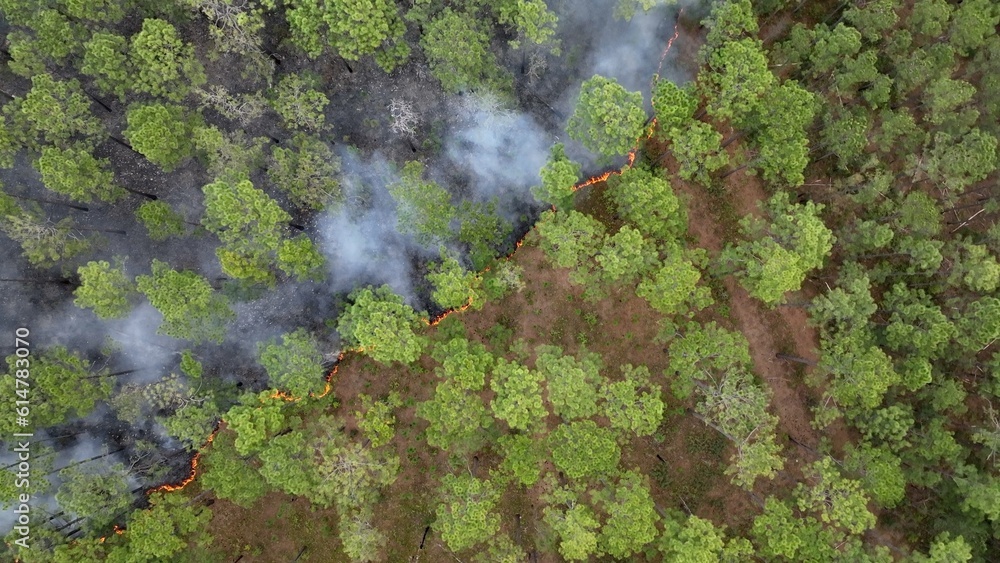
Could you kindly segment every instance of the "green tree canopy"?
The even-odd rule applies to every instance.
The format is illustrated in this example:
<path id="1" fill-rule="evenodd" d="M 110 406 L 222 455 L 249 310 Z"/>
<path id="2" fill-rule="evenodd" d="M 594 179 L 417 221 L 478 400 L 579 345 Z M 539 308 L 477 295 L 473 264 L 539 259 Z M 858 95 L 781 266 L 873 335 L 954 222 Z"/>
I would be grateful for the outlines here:
<path id="1" fill-rule="evenodd" d="M 241 458 L 235 447 L 235 436 L 233 432 L 220 432 L 216 436 L 207 452 L 200 459 L 199 466 L 200 470 L 199 481 L 205 489 L 210 489 L 216 497 L 229 500 L 242 507 L 247 508 L 253 504 L 269 490 L 267 483 L 254 468 Z"/>
<path id="2" fill-rule="evenodd" d="M 420 244 L 429 244 L 446 240 L 451 234 L 451 222 L 457 212 L 451 202 L 451 197 L 447 190 L 435 182 L 422 180 L 424 165 L 417 161 L 410 161 L 404 166 L 400 179 L 389 186 L 390 193 L 397 204 L 398 228 L 401 233 L 414 235 Z"/>
<path id="3" fill-rule="evenodd" d="M 660 520 L 648 487 L 642 475 L 636 471 L 627 471 L 621 476 L 616 484 L 602 497 L 603 506 L 608 515 L 599 535 L 599 549 L 617 559 L 623 559 L 641 551 L 643 547 L 655 540 L 658 533 L 656 523 Z"/>
<path id="4" fill-rule="evenodd" d="M 713 321 L 705 324 L 689 323 L 681 336 L 670 343 L 669 350 L 669 366 L 667 373 L 672 373 L 674 377 L 671 384 L 674 395 L 683 400 L 691 395 L 698 382 L 709 378 L 721 380 L 731 374 L 747 370 L 751 364 L 749 345 L 743 335 L 720 327 Z"/>
<path id="5" fill-rule="evenodd" d="M 666 560 L 705 563 L 722 560 L 744 560 L 753 554 L 753 548 L 746 539 L 738 538 L 726 542 L 724 530 L 717 527 L 710 521 L 694 515 L 689 516 L 676 515 L 664 519 L 664 531 L 657 543 L 657 547 Z"/>
<path id="6" fill-rule="evenodd" d="M 146 228 L 150 238 L 155 241 L 161 241 L 173 236 L 182 236 L 185 232 L 184 220 L 182 216 L 171 208 L 169 204 L 161 200 L 152 200 L 145 202 L 136 209 L 136 217 Z"/>
<path id="7" fill-rule="evenodd" d="M 87 466 L 74 465 L 60 471 L 59 476 L 61 483 L 55 498 L 62 509 L 87 520 L 87 528 L 91 530 L 102 530 L 112 523 L 118 514 L 132 505 L 132 498 L 125 468 L 122 464 L 117 463 L 105 468 L 91 464 Z"/>
<path id="8" fill-rule="evenodd" d="M 543 0 L 501 0 L 492 7 L 500 24 L 516 28 L 518 40 L 511 41 L 511 47 L 516 48 L 520 47 L 521 38 L 535 44 L 540 45 L 557 43 L 551 38 L 555 35 L 558 18 L 556 14 L 548 8 Z"/>
<path id="9" fill-rule="evenodd" d="M 600 523 L 593 509 L 582 502 L 576 493 L 568 489 L 560 488 L 550 494 L 549 505 L 543 509 L 543 521 L 555 534 L 559 538 L 558 550 L 560 555 L 568 561 L 581 561 L 589 559 L 598 549 L 598 531 Z"/>
<path id="10" fill-rule="evenodd" d="M 597 411 L 598 385 L 601 381 L 600 369 L 604 366 L 599 354 L 584 351 L 576 358 L 564 354 L 562 349 L 556 346 L 543 345 L 536 348 L 536 368 L 546 382 L 547 398 L 551 404 L 553 413 L 567 420 L 592 417 Z"/>
<path id="11" fill-rule="evenodd" d="M 580 178 L 580 165 L 567 157 L 562 143 L 557 143 L 551 147 L 549 157 L 546 163 L 540 171 L 541 184 L 532 188 L 532 192 L 535 198 L 541 202 L 550 204 L 558 208 L 568 207 L 572 203 L 573 195 L 573 188 Z"/>
<path id="12" fill-rule="evenodd" d="M 320 82 L 319 77 L 308 73 L 296 73 L 283 76 L 274 91 L 273 99 L 271 103 L 274 108 L 281 117 L 286 127 L 290 129 L 297 129 L 318 130 L 323 128 L 325 119 L 324 113 L 329 101 L 325 94 L 318 90 Z"/>
<path id="13" fill-rule="evenodd" d="M 858 482 L 844 477 L 833 460 L 827 456 L 808 466 L 805 471 L 807 483 L 800 483 L 796 489 L 797 503 L 800 510 L 816 513 L 821 521 L 844 529 L 851 534 L 859 534 L 875 526 L 875 517 L 867 510 L 868 499 Z"/>
<path id="14" fill-rule="evenodd" d="M 128 554 L 121 560 L 141 560 L 145 561 L 168 560 L 186 548 L 190 542 L 200 543 L 204 541 L 211 512 L 203 507 L 191 504 L 183 495 L 175 495 L 155 493 L 150 496 L 151 509 L 136 511 L 129 520 L 126 533 Z M 109 559 L 115 559 L 114 554 Z"/>
<path id="15" fill-rule="evenodd" d="M 339 317 L 337 328 L 341 336 L 349 346 L 360 347 L 365 354 L 382 363 L 397 361 L 410 364 L 419 358 L 426 344 L 426 338 L 416 333 L 424 317 L 419 315 L 385 284 L 377 288 L 365 287 L 357 289 L 350 294 L 348 299 L 351 303 Z"/>
<path id="16" fill-rule="evenodd" d="M 588 215 L 572 210 L 560 212 L 547 211 L 542 214 L 536 226 L 540 241 L 540 247 L 552 263 L 558 267 L 567 268 L 574 268 L 578 275 L 570 278 L 586 278 L 592 267 L 592 259 L 603 245 L 605 237 L 605 227 L 601 222 Z"/>
<path id="17" fill-rule="evenodd" d="M 277 146 L 272 149 L 272 163 L 268 170 L 268 177 L 274 185 L 287 193 L 292 201 L 299 207 L 319 210 L 338 204 L 343 198 L 343 192 L 337 177 L 340 171 L 340 162 L 328 145 L 319 138 L 299 132 L 295 134 L 289 142 L 284 145 L 288 148 Z"/>
<path id="18" fill-rule="evenodd" d="M 205 278 L 192 271 L 179 271 L 172 269 L 168 263 L 153 259 L 150 275 L 141 275 L 136 278 L 137 288 L 164 317 L 159 329 L 159 333 L 176 338 L 187 339 L 197 342 L 208 341 L 220 343 L 224 338 L 228 321 L 234 316 L 225 297 L 215 292 Z"/>
<path id="19" fill-rule="evenodd" d="M 591 419 L 560 424 L 548 437 L 548 443 L 554 464 L 573 480 L 585 477 L 600 477 L 610 475 L 617 466 L 622 453 L 610 430 L 599 427 Z"/>
<path id="20" fill-rule="evenodd" d="M 701 279 L 701 273 L 679 244 L 671 242 L 665 245 L 664 257 L 651 275 L 640 282 L 636 294 L 647 300 L 652 308 L 665 315 L 690 314 L 695 310 L 700 310 L 712 304 L 711 289 L 698 283 Z"/>
<path id="21" fill-rule="evenodd" d="M 16 213 L 7 215 L 0 220 L 0 228 L 13 240 L 21 245 L 25 257 L 33 266 L 48 267 L 77 256 L 91 247 L 91 240 L 80 235 L 75 229 L 75 223 L 69 216 L 55 223 L 35 209 L 26 210 L 17 208 Z"/>
<path id="22" fill-rule="evenodd" d="M 509 92 L 511 78 L 497 62 L 494 54 L 490 49 L 490 35 L 479 22 L 475 14 L 445 8 L 438 16 L 426 24 L 421 39 L 421 45 L 433 75 L 440 81 L 445 91 L 455 93 L 470 90 L 476 91 L 489 90 L 498 93 Z"/>
<path id="23" fill-rule="evenodd" d="M 687 230 L 687 212 L 679 197 L 673 192 L 667 179 L 642 166 L 636 165 L 623 170 L 621 175 L 608 178 L 608 187 L 619 214 L 647 236 L 657 240 L 669 240 L 682 236 Z"/>
<path id="24" fill-rule="evenodd" d="M 270 267 L 275 259 L 274 255 L 282 241 L 282 231 L 291 216 L 263 191 L 254 187 L 249 179 L 234 183 L 230 183 L 220 180 L 204 186 L 206 208 L 202 223 L 208 230 L 218 235 L 224 245 L 215 250 L 224 272 L 234 277 L 258 281 L 271 282 L 274 276 Z"/>
<path id="25" fill-rule="evenodd" d="M 513 429 L 527 431 L 537 428 L 548 412 L 543 404 L 541 384 L 542 376 L 539 372 L 499 357 L 494 365 L 490 384 L 495 396 L 490 405 L 496 417 L 506 422 Z"/>
<path id="26" fill-rule="evenodd" d="M 698 100 L 691 88 L 678 86 L 671 81 L 657 76 L 651 97 L 652 106 L 658 122 L 658 136 L 665 140 L 669 138 L 673 129 L 678 129 L 689 125 L 697 109 Z"/>
<path id="27" fill-rule="evenodd" d="M 492 418 L 486 406 L 478 395 L 464 389 L 453 381 L 445 381 L 437 385 L 433 398 L 418 405 L 416 414 L 430 423 L 425 432 L 427 443 L 432 446 L 452 451 L 465 452 L 476 451 L 480 446 L 484 438 L 484 431 L 492 425 Z"/>
<path id="28" fill-rule="evenodd" d="M 274 396 L 272 391 L 266 390 L 258 394 L 248 393 L 241 397 L 239 404 L 230 408 L 223 418 L 228 428 L 236 434 L 234 445 L 240 456 L 248 456 L 262 450 L 267 444 L 269 439 L 286 425 L 286 420 L 283 411 L 285 404 L 282 399 Z"/>
<path id="29" fill-rule="evenodd" d="M 949 32 L 949 38 L 950 42 L 960 54 L 967 56 L 982 45 L 988 37 L 996 34 L 996 27 L 1000 22 L 1000 10 L 991 0 L 968 0 L 960 4 L 954 11 Z"/>
<path id="30" fill-rule="evenodd" d="M 604 401 L 603 410 L 609 420 L 611 427 L 638 436 L 647 436 L 652 434 L 658 429 L 663 418 L 664 404 L 661 398 L 661 387 L 651 382 L 648 368 L 640 365 L 635 367 L 630 364 L 621 365 L 623 379 L 618 381 L 605 381 L 601 387 L 601 394 Z"/>
<path id="31" fill-rule="evenodd" d="M 116 96 L 120 102 L 124 102 L 126 93 L 131 85 L 133 72 L 130 66 L 128 41 L 122 36 L 103 31 L 94 33 L 84 45 L 84 54 L 80 71 L 93 79 L 96 86 L 101 92 Z"/>
<path id="32" fill-rule="evenodd" d="M 594 258 L 600 268 L 600 277 L 605 283 L 614 284 L 628 284 L 647 272 L 655 263 L 657 259 L 657 251 L 655 243 L 643 237 L 639 230 L 624 224 L 615 234 L 605 239 L 604 244 Z"/>
<path id="33" fill-rule="evenodd" d="M 324 267 L 327 261 L 310 238 L 306 234 L 301 234 L 292 238 L 283 239 L 277 249 L 275 256 L 278 268 L 288 276 L 301 282 L 306 280 L 321 281 L 327 276 Z"/>
<path id="34" fill-rule="evenodd" d="M 672 130 L 669 134 L 672 140 L 672 153 L 679 163 L 678 175 L 685 180 L 693 180 L 704 186 L 710 185 L 710 174 L 724 167 L 729 162 L 728 155 L 722 148 L 722 135 L 708 124 L 700 121 L 693 121 L 678 129 Z"/>
<path id="35" fill-rule="evenodd" d="M 846 408 L 872 409 L 880 405 L 885 394 L 891 386 L 900 382 L 900 376 L 893 368 L 891 359 L 862 331 L 853 331 L 825 339 L 821 343 L 819 367 L 831 376 L 827 381 L 827 395 L 838 404 Z"/>
<path id="36" fill-rule="evenodd" d="M 393 483 L 399 471 L 399 458 L 387 449 L 372 449 L 347 440 L 345 435 L 338 433 L 335 440 L 326 440 L 320 448 L 319 462 L 316 470 L 318 477 L 315 496 L 321 504 L 333 503 L 342 515 L 354 510 L 365 510 L 379 500 L 379 494 L 381 489 Z"/>
<path id="37" fill-rule="evenodd" d="M 473 342 L 461 337 L 456 337 L 435 346 L 431 353 L 432 357 L 441 364 L 438 373 L 441 377 L 453 381 L 463 388 L 473 391 L 478 391 L 482 389 L 485 383 L 485 376 L 491 369 L 495 360 L 483 344 L 477 342 Z"/>
<path id="38" fill-rule="evenodd" d="M 124 195 L 125 191 L 116 185 L 107 159 L 97 159 L 88 150 L 81 148 L 62 149 L 55 147 L 44 147 L 39 158 L 34 165 L 39 172 L 46 187 L 54 192 L 67 196 L 76 201 L 87 203 L 97 199 L 112 203 Z"/>
<path id="39" fill-rule="evenodd" d="M 567 134 L 606 161 L 629 152 L 642 134 L 646 119 L 642 104 L 642 94 L 638 92 L 629 92 L 615 80 L 596 75 L 583 83 L 574 111 L 567 124 Z"/>
<path id="40" fill-rule="evenodd" d="M 470 305 L 477 309 L 483 305 L 485 297 L 481 294 L 482 278 L 477 272 L 467 271 L 457 259 L 447 254 L 446 250 L 442 246 L 441 253 L 441 261 L 433 266 L 426 277 L 433 287 L 432 297 L 436 303 L 445 309 L 457 309 L 461 307 Z"/>
<path id="41" fill-rule="evenodd" d="M 304 329 L 300 328 L 281 336 L 279 344 L 275 339 L 258 345 L 258 360 L 268 373 L 273 387 L 288 390 L 293 396 L 304 397 L 308 394 L 321 394 L 324 387 L 324 357 L 315 338 Z"/>
<path id="42" fill-rule="evenodd" d="M 78 144 L 86 148 L 92 148 L 99 143 L 104 132 L 103 124 L 90 112 L 90 101 L 77 80 L 61 81 L 46 73 L 31 75 L 31 90 L 22 98 L 17 96 L 3 107 L 3 112 L 10 120 L 11 135 L 15 141 L 35 152 L 40 152 L 43 147 L 49 145 L 66 149 Z"/>
<path id="43" fill-rule="evenodd" d="M 388 396 L 380 400 L 375 400 L 370 396 L 363 393 L 359 395 L 362 404 L 363 412 L 359 411 L 354 412 L 358 427 L 369 441 L 372 448 L 378 448 L 390 442 L 395 434 L 395 428 L 396 418 L 393 411 L 403 404 L 397 392 L 390 392 Z"/>
<path id="44" fill-rule="evenodd" d="M 40 429 L 60 424 L 72 419 L 87 416 L 92 412 L 98 402 L 107 399 L 111 391 L 111 381 L 106 377 L 108 372 L 106 368 L 92 373 L 90 364 L 83 359 L 80 354 L 61 346 L 54 346 L 32 355 L 29 359 L 11 355 L 6 358 L 7 375 L 0 380 L 0 389 L 5 393 L 0 400 L 12 415 L 0 421 L 0 429 L 9 434 L 23 431 L 15 424 L 16 400 L 28 400 L 23 385 L 17 385 L 17 380 L 27 380 L 30 385 L 30 420 L 34 428 Z"/>
<path id="45" fill-rule="evenodd" d="M 144 19 L 141 31 L 132 37 L 129 51 L 132 67 L 135 71 L 130 83 L 131 88 L 136 91 L 158 97 L 162 97 L 174 102 L 179 102 L 185 98 L 192 88 L 202 85 L 206 81 L 204 69 L 195 56 L 192 46 L 183 42 L 175 27 L 168 22 L 160 19 Z"/>
<path id="46" fill-rule="evenodd" d="M 498 441 L 503 455 L 501 467 L 510 474 L 523 486 L 530 487 L 536 483 L 541 477 L 541 464 L 545 457 L 544 444 L 528 435 L 520 434 L 501 436 Z"/>
<path id="47" fill-rule="evenodd" d="M 440 492 L 442 499 L 436 510 L 436 519 L 433 525 L 440 533 L 445 542 L 452 551 L 463 551 L 487 540 L 499 530 L 500 520 L 499 515 L 494 512 L 499 495 L 490 480 L 481 480 L 466 474 L 456 475 L 449 474 L 442 477 Z"/>
<path id="48" fill-rule="evenodd" d="M 698 83 L 703 83 L 708 103 L 707 108 L 711 116 L 721 119 L 731 119 L 740 125 L 758 109 L 762 97 L 773 90 L 776 79 L 768 67 L 768 62 L 760 41 L 753 38 L 744 38 L 738 40 L 724 42 L 717 48 L 711 50 L 708 56 L 708 63 L 701 70 L 703 77 Z"/>
<path id="49" fill-rule="evenodd" d="M 513 229 L 511 223 L 497 211 L 497 198 L 486 203 L 467 200 L 461 201 L 457 211 L 457 216 L 461 222 L 459 228 L 458 241 L 468 246 L 468 256 L 474 270 L 480 271 L 487 267 L 496 258 L 498 251 L 510 237 Z"/>
<path id="50" fill-rule="evenodd" d="M 199 120 L 196 116 L 187 114 L 182 106 L 171 104 L 160 104 L 152 103 L 134 105 L 129 108 L 127 115 L 128 126 L 123 133 L 135 150 L 167 172 L 171 171 L 193 154 L 194 148 L 192 134 Z"/>
<path id="51" fill-rule="evenodd" d="M 934 135 L 932 146 L 928 151 L 926 161 L 923 165 L 929 177 L 935 181 L 940 182 L 949 188 L 961 192 L 967 187 L 984 179 L 997 168 L 997 140 L 995 136 L 978 128 L 959 136 L 940 131 Z"/>
<path id="52" fill-rule="evenodd" d="M 779 192 L 768 201 L 766 207 L 770 223 L 766 224 L 749 217 L 740 222 L 744 232 L 751 240 L 726 248 L 721 260 L 739 265 L 741 282 L 753 296 L 772 306 L 782 302 L 787 291 L 797 290 L 809 271 L 822 266 L 827 254 L 831 251 L 835 238 L 819 216 L 823 206 L 808 202 L 802 205 L 791 203 L 787 193 Z"/>
<path id="53" fill-rule="evenodd" d="M 92 261 L 83 266 L 79 267 L 77 271 L 80 278 L 80 285 L 74 292 L 75 297 L 74 304 L 82 308 L 91 308 L 101 319 L 120 318 L 125 317 L 131 311 L 133 298 L 136 294 L 136 288 L 132 281 L 125 274 L 122 260 L 117 260 L 114 267 L 106 261 Z"/>

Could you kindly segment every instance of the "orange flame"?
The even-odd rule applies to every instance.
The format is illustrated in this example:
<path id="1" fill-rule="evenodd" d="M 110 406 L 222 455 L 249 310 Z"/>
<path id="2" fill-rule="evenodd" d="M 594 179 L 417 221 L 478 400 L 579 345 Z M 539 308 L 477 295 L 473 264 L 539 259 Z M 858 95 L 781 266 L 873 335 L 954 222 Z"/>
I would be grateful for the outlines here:
<path id="1" fill-rule="evenodd" d="M 457 308 L 447 310 L 436 317 L 432 319 L 421 319 L 422 322 L 431 327 L 436 325 L 449 315 L 456 312 L 464 312 L 472 305 L 474 297 L 470 296 L 467 302 L 463 305 Z"/>
<path id="2" fill-rule="evenodd" d="M 298 398 L 286 392 L 278 390 L 274 390 L 274 391 L 270 396 L 270 398 L 275 399 L 281 399 L 287 401 L 298 401 Z"/>
<path id="3" fill-rule="evenodd" d="M 668 41 L 664 50 L 660 56 L 656 76 L 659 76 L 664 62 L 667 55 L 671 49 L 675 41 L 679 36 L 680 31 L 679 26 L 679 21 L 685 9 L 681 8 L 678 12 L 675 21 L 673 33 L 672 37 Z"/>
<path id="4" fill-rule="evenodd" d="M 166 484 L 149 490 L 146 494 L 151 494 L 155 492 L 169 492 L 182 489 L 188 484 L 194 480 L 196 475 L 198 464 L 201 454 L 201 449 L 212 443 L 218 430 L 217 426 L 208 437 L 204 445 L 196 452 L 192 458 L 189 476 L 180 482 L 175 484 Z M 116 529 L 116 533 L 121 533 Z"/>
<path id="5" fill-rule="evenodd" d="M 634 164 L 636 156 L 642 142 L 653 135 L 657 122 L 655 117 L 650 120 L 649 126 L 637 140 L 633 149 L 628 152 L 626 166 L 622 169 L 610 170 L 575 184 L 572 188 L 574 192 L 585 187 L 605 181 L 613 175 L 622 175 L 624 168 L 632 168 Z M 182 489 L 195 479 L 200 454 L 200 450 L 192 458 L 190 475 L 178 484 L 168 484 L 149 490 L 147 494 L 159 491 L 164 491 L 168 492 Z M 322 398 L 330 392 L 332 379 L 338 372 L 340 364 L 348 352 L 364 353 L 366 347 L 357 347 L 343 350 L 339 353 L 336 363 L 325 378 L 326 384 L 323 393 L 317 396 L 310 394 L 311 397 Z M 465 312 L 471 305 L 474 298 L 470 297 L 468 302 L 458 308 L 447 310 L 433 319 L 421 319 L 429 327 L 437 325 L 449 315 L 456 312 Z M 679 35 L 678 25 L 680 16 L 683 12 L 682 8 L 678 13 L 678 21 L 675 21 L 674 32 L 660 58 L 660 64 L 659 71 L 668 52 Z M 297 401 L 301 399 L 276 389 L 270 398 L 280 398 L 286 401 Z M 518 249 L 522 247 L 529 231 L 525 236 L 515 242 L 515 249 L 502 258 L 506 261 L 511 259 Z M 206 446 L 212 442 L 218 430 L 218 426 L 207 438 Z M 115 533 L 119 534 L 124 533 L 116 526 Z M 101 537 L 100 542 L 104 542 L 105 538 Z M 491 269 L 486 267 L 484 272 Z"/>
<path id="6" fill-rule="evenodd" d="M 594 176 L 576 184 L 571 188 L 574 192 L 585 187 L 593 185 L 607 180 L 613 175 L 622 175 L 624 168 L 631 168 L 634 164 L 639 147 L 642 142 L 650 137 L 655 129 L 658 120 L 653 117 L 644 132 L 637 140 L 635 146 L 627 155 L 627 159 L 626 166 L 621 169 L 613 169 Z"/>

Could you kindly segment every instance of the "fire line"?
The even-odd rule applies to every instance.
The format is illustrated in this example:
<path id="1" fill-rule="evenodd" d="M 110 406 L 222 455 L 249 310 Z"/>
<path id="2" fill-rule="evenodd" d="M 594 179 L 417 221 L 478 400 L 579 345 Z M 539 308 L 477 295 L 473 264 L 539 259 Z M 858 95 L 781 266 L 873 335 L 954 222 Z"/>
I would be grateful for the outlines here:
<path id="1" fill-rule="evenodd" d="M 637 139 L 633 148 L 628 152 L 626 164 L 623 168 L 608 170 L 577 183 L 571 188 L 574 193 L 581 189 L 607 180 L 614 175 L 621 175 L 625 169 L 632 167 L 643 141 L 651 137 L 657 124 L 655 116 L 650 121 L 643 134 Z M 200 455 L 200 451 L 193 456 L 189 476 L 177 484 L 166 484 L 149 490 L 147 494 L 162 491 L 167 492 L 180 490 L 195 479 Z M 325 389 L 320 395 L 309 395 L 314 398 L 322 398 L 331 391 L 333 378 L 338 372 L 340 364 L 348 352 L 364 353 L 364 347 L 346 349 L 340 352 L 334 365 L 325 378 Z M 675 21 L 673 33 L 660 57 L 656 76 L 658 76 L 666 57 L 679 35 L 679 20 L 684 11 L 682 8 L 678 13 Z M 421 319 L 429 327 L 433 327 L 453 313 L 466 311 L 471 307 L 473 298 L 471 296 L 467 303 L 459 307 L 447 310 L 432 319 Z M 293 402 L 302 399 L 283 391 L 275 390 L 271 397 Z M 501 259 L 509 261 L 523 244 L 530 231 L 523 237 L 515 242 L 515 248 Z M 218 426 L 209 436 L 203 448 L 211 443 L 218 431 Z M 115 533 L 120 534 L 125 531 L 116 527 Z M 487 266 L 482 272 L 490 271 Z M 99 538 L 102 542 L 106 538 Z"/>

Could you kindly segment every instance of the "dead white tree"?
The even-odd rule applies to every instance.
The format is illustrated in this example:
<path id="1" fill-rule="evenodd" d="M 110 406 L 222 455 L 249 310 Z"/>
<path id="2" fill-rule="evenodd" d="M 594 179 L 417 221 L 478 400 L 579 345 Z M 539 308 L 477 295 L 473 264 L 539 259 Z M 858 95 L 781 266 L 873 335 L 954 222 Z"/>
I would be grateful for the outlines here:
<path id="1" fill-rule="evenodd" d="M 236 121 L 245 126 L 262 116 L 267 108 L 267 101 L 258 94 L 244 94 L 236 95 L 232 94 L 224 87 L 220 85 L 215 85 L 207 89 L 199 89 L 195 91 L 201 99 L 202 107 L 210 106 L 229 119 Z"/>
<path id="2" fill-rule="evenodd" d="M 541 77 L 547 69 L 547 60 L 544 54 L 538 51 L 533 51 L 529 56 L 527 62 L 525 74 L 527 78 L 529 85 L 534 85 Z"/>
<path id="3" fill-rule="evenodd" d="M 411 139 L 416 135 L 416 127 L 419 121 L 418 117 L 411 102 L 399 98 L 395 98 L 390 101 L 389 109 L 392 123 L 391 128 L 393 132 Z"/>

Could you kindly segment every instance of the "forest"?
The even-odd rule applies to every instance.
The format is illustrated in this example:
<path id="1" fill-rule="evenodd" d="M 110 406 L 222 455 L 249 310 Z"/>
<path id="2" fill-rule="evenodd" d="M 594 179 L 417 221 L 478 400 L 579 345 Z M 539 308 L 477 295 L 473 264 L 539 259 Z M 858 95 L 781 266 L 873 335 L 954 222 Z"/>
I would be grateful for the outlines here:
<path id="1" fill-rule="evenodd" d="M 1000 562 L 1000 173 L 1000 3 L 981 0 L 0 0 L 0 466 L 0 560 L 28 563 L 447 562 Z"/>

